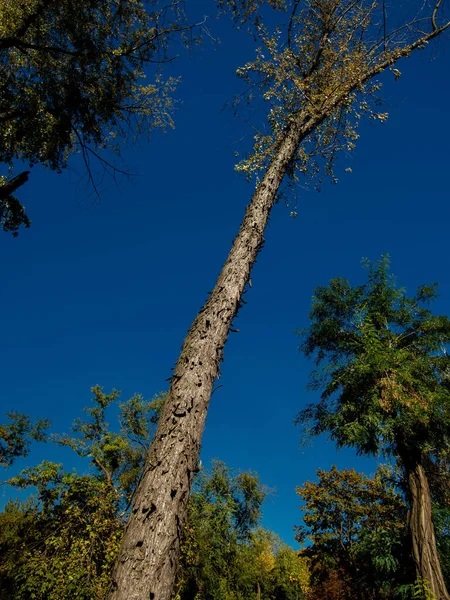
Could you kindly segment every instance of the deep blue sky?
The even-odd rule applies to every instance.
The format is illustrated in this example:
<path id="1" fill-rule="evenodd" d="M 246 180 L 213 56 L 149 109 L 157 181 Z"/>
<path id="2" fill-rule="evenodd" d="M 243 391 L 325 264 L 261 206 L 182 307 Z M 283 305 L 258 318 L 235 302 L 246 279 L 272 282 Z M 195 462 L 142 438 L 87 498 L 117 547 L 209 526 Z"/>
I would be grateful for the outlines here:
<path id="1" fill-rule="evenodd" d="M 0 236 L 2 263 L 2 318 L 0 391 L 3 411 L 12 409 L 53 420 L 55 431 L 66 431 L 90 399 L 89 388 L 95 384 L 123 389 L 123 399 L 138 391 L 148 397 L 165 388 L 186 331 L 213 286 L 252 193 L 252 186 L 233 171 L 234 152 L 249 149 L 248 129 L 222 108 L 241 87 L 233 71 L 253 56 L 253 42 L 244 33 L 231 29 L 227 20 L 210 19 L 209 28 L 222 41 L 173 64 L 170 72 L 182 75 L 175 130 L 160 134 L 125 151 L 126 163 L 138 176 L 117 188 L 110 179 L 101 182 L 102 202 L 89 208 L 78 159 L 61 175 L 36 168 L 20 195 L 34 223 L 16 239 L 4 234 Z M 265 247 L 254 270 L 252 288 L 227 346 L 222 371 L 221 388 L 214 394 L 203 441 L 203 462 L 216 457 L 239 469 L 254 469 L 273 491 L 265 506 L 264 523 L 292 544 L 292 526 L 300 522 L 299 501 L 293 488 L 314 476 L 316 468 L 349 467 L 373 471 L 373 462 L 356 458 L 350 450 L 336 453 L 332 444 L 316 439 L 311 448 L 301 449 L 293 420 L 297 411 L 316 397 L 304 390 L 312 365 L 299 354 L 295 328 L 306 326 L 313 288 L 336 276 L 347 276 L 354 284 L 362 283 L 361 256 L 376 260 L 385 252 L 391 253 L 393 271 L 411 293 L 419 284 L 439 280 L 441 296 L 435 309 L 444 314 L 450 313 L 449 250 L 450 194 L 450 36 L 398 65 L 404 76 L 395 84 L 391 75 L 383 78 L 385 106 L 390 116 L 387 124 L 363 123 L 355 154 L 338 165 L 339 185 L 326 185 L 320 194 L 299 187 L 297 220 L 281 204 L 273 211 Z M 20 466 L 42 459 L 66 460 L 66 454 L 44 446 Z M 210 0 L 195 0 L 198 15 L 215 15 Z"/>

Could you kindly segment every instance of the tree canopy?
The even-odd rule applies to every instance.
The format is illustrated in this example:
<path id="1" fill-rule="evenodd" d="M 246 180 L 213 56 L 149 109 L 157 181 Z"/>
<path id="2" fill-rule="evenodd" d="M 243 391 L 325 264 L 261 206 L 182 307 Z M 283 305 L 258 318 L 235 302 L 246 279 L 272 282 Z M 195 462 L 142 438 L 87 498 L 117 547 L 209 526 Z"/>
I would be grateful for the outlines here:
<path id="1" fill-rule="evenodd" d="M 302 551 L 311 559 L 311 575 L 315 598 L 341 598 L 381 599 L 391 597 L 394 591 L 402 585 L 414 580 L 412 561 L 404 560 L 411 552 L 407 526 L 407 507 L 401 493 L 395 486 L 395 480 L 387 468 L 381 466 L 372 478 L 359 473 L 352 469 L 338 470 L 334 465 L 329 471 L 321 470 L 317 471 L 318 481 L 307 482 L 296 490 L 304 503 L 301 508 L 304 512 L 304 525 L 297 527 L 297 539 L 304 542 L 308 538 L 312 543 Z M 336 589 L 339 581 L 340 592 Z"/>
<path id="2" fill-rule="evenodd" d="M 173 92 L 177 82 L 174 77 L 164 77 L 160 67 L 175 56 L 169 52 L 169 41 L 177 34 L 187 41 L 195 26 L 186 23 L 183 1 L 163 2 L 156 0 L 128 0 L 121 2 L 111 0 L 74 2 L 70 0 L 30 0 L 23 3 L 1 1 L 0 8 L 0 162 L 12 166 L 17 159 L 32 166 L 37 163 L 58 171 L 65 167 L 71 153 L 81 152 L 91 181 L 95 188 L 90 165 L 91 160 L 100 159 L 106 169 L 114 172 L 115 168 L 103 151 L 117 152 L 125 138 L 143 133 L 150 135 L 154 129 L 172 127 Z M 16 233 L 20 225 L 30 225 L 26 213 L 13 193 L 24 181 L 15 180 L 16 188 L 3 177 L 0 193 L 0 222 L 4 230 Z M 157 63 L 149 82 L 148 66 Z"/>
<path id="3" fill-rule="evenodd" d="M 397 286 L 394 278 L 389 272 L 389 258 L 385 257 L 375 264 L 364 262 L 368 272 L 368 283 L 354 287 L 344 278 L 333 279 L 328 286 L 318 287 L 314 293 L 310 328 L 300 331 L 303 341 L 300 349 L 308 356 L 312 356 L 318 368 L 311 374 L 310 389 L 315 390 L 323 389 L 320 402 L 309 406 L 299 413 L 297 422 L 307 427 L 314 434 L 329 433 L 339 446 L 354 446 L 359 453 L 377 455 L 380 451 L 398 456 L 399 449 L 410 454 L 442 452 L 449 448 L 448 425 L 450 421 L 450 392 L 448 376 L 450 361 L 446 351 L 450 338 L 450 321 L 447 316 L 434 316 L 428 306 L 437 296 L 437 284 L 421 286 L 413 297 L 408 297 L 405 290 Z"/>

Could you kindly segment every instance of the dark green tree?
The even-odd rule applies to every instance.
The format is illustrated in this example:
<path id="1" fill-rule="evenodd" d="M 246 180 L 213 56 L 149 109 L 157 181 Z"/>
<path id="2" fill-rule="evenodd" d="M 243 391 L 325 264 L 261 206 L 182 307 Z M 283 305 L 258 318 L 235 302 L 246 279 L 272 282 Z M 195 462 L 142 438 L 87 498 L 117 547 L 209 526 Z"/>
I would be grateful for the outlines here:
<path id="1" fill-rule="evenodd" d="M 450 359 L 446 351 L 450 338 L 450 321 L 446 316 L 433 316 L 427 305 L 436 297 L 436 284 L 420 287 L 414 297 L 408 297 L 404 289 L 398 287 L 389 272 L 389 259 L 385 257 L 376 264 L 366 262 L 368 282 L 352 288 L 347 280 L 342 278 L 333 279 L 329 285 L 315 289 L 309 329 L 302 331 L 304 339 L 301 348 L 305 355 L 314 357 L 318 369 L 312 373 L 310 386 L 314 390 L 323 389 L 320 402 L 310 405 L 299 413 L 297 420 L 312 434 L 328 433 L 338 446 L 352 446 L 361 454 L 378 456 L 381 452 L 394 457 L 402 467 L 410 505 L 409 525 L 414 559 L 418 576 L 429 582 L 432 591 L 438 599 L 449 599 L 442 573 L 432 519 L 432 504 L 428 480 L 424 467 L 426 461 L 434 462 L 441 452 L 448 452 L 450 440 L 450 390 L 449 385 Z"/>
<path id="2" fill-rule="evenodd" d="M 250 473 L 234 473 L 223 463 L 214 460 L 211 472 L 200 470 L 196 477 L 194 488 L 190 501 L 188 522 L 182 544 L 182 555 L 177 587 L 177 594 L 181 600 L 220 600 L 224 598 L 246 598 L 256 594 L 255 574 L 249 570 L 250 558 L 244 549 L 248 548 L 254 560 L 256 545 L 252 544 L 252 533 L 259 523 L 262 503 L 266 494 L 257 476 Z"/>
<path id="3" fill-rule="evenodd" d="M 38 163 L 58 171 L 65 167 L 71 153 L 81 152 L 91 182 L 96 190 L 89 161 L 100 158 L 105 169 L 114 172 L 118 172 L 101 152 L 108 149 L 117 152 L 120 144 L 128 136 L 172 126 L 172 93 L 176 84 L 173 78 L 163 78 L 161 69 L 154 71 L 151 83 L 144 79 L 144 70 L 152 63 L 162 63 L 172 58 L 168 44 L 174 36 L 181 36 L 187 42 L 195 26 L 186 24 L 184 1 L 136 0 L 117 1 L 113 0 L 28 0 L 24 3 L 0 0 L 0 162 L 11 166 L 16 159 L 32 165 Z M 19 227 L 30 223 L 23 208 L 14 193 L 27 179 L 28 171 L 9 181 L 4 176 L 0 181 L 0 227 L 16 234 Z"/>

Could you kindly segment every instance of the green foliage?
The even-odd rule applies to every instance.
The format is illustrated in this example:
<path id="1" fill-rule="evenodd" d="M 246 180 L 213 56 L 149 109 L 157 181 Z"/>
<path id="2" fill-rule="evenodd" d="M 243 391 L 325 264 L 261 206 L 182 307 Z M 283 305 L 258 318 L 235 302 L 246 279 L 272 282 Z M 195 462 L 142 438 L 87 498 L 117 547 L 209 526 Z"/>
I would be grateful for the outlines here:
<path id="1" fill-rule="evenodd" d="M 310 588 L 310 575 L 309 560 L 304 557 L 300 556 L 298 552 L 293 551 L 288 545 L 280 544 L 275 555 L 275 562 L 273 570 L 271 573 L 271 579 L 265 587 L 269 593 L 272 586 L 272 596 L 274 599 L 299 600 L 306 598 Z"/>
<path id="2" fill-rule="evenodd" d="M 415 600 L 437 600 L 430 588 L 430 585 L 428 581 L 420 577 L 418 577 L 412 587 L 411 592 L 411 597 Z"/>
<path id="3" fill-rule="evenodd" d="M 10 502 L 0 517 L 0 594 L 2 598 L 53 600 L 68 598 L 76 600 L 91 600 L 104 598 L 108 589 L 110 573 L 120 542 L 123 524 L 118 517 L 118 496 L 112 488 L 90 476 L 63 473 L 60 465 L 44 463 L 37 468 L 31 469 L 11 483 L 18 486 L 38 485 L 38 499 L 29 501 L 24 504 Z"/>
<path id="4" fill-rule="evenodd" d="M 25 171 L 8 182 L 5 176 L 0 176 L 0 225 L 3 231 L 7 232 L 11 232 L 15 238 L 18 234 L 18 230 L 22 225 L 27 228 L 32 224 L 25 212 L 25 209 L 14 194 L 15 191 L 28 180 L 29 171 Z"/>
<path id="5" fill-rule="evenodd" d="M 0 465 L 7 467 L 11 466 L 16 458 L 28 456 L 30 448 L 30 444 L 32 440 L 39 441 L 47 441 L 46 429 L 50 426 L 50 420 L 39 419 L 33 424 L 28 416 L 12 411 L 6 414 L 10 422 L 6 424 L 0 425 Z"/>
<path id="6" fill-rule="evenodd" d="M 172 2 L 129 0 L 118 2 L 114 0 L 84 0 L 80 2 L 65 0 L 14 2 L 0 0 L 0 162 L 11 165 L 17 158 L 32 165 L 38 163 L 59 171 L 65 167 L 71 153 L 81 152 L 91 177 L 90 160 L 99 157 L 98 153 L 106 149 L 119 152 L 118 140 L 123 141 L 131 132 L 134 136 L 160 128 L 172 127 L 173 93 L 177 81 L 170 77 L 164 80 L 161 69 L 155 71 L 152 82 L 147 82 L 145 68 L 151 63 L 162 63 L 169 58 L 169 41 L 177 34 L 185 41 L 192 28 L 186 24 L 182 1 Z M 0 199 L 0 221 L 5 229 L 15 231 L 20 223 L 29 224 L 22 205 L 12 196 Z M 103 161 L 105 168 L 110 169 L 112 164 Z"/>
<path id="7" fill-rule="evenodd" d="M 420 287 L 414 297 L 408 297 L 403 289 L 397 287 L 394 279 L 389 273 L 389 259 L 385 257 L 376 264 L 365 263 L 368 273 L 368 282 L 353 288 L 345 278 L 333 279 L 329 286 L 316 288 L 310 315 L 311 324 L 309 329 L 300 332 L 304 340 L 300 349 L 308 356 L 313 356 L 318 369 L 311 376 L 311 390 L 323 389 L 320 402 L 309 406 L 298 414 L 297 423 L 302 424 L 307 432 L 314 434 L 329 433 L 338 446 L 354 446 L 359 453 L 376 455 L 380 452 L 407 455 L 413 460 L 422 455 L 431 455 L 436 451 L 445 453 L 449 446 L 450 404 L 449 373 L 450 359 L 445 350 L 450 340 L 450 320 L 446 317 L 433 315 L 426 305 L 436 297 L 436 284 Z"/>
<path id="8" fill-rule="evenodd" d="M 408 561 L 403 560 L 409 553 L 409 541 L 406 520 L 407 508 L 402 498 L 393 485 L 390 473 L 385 467 L 381 467 L 372 479 L 351 469 L 339 471 L 333 466 L 330 471 L 318 470 L 318 482 L 308 482 L 296 490 L 304 502 L 304 526 L 297 527 L 297 538 L 301 543 L 307 539 L 312 543 L 303 552 L 311 559 L 312 579 L 311 586 L 318 596 L 327 594 L 336 573 L 343 585 L 340 592 L 345 598 L 389 598 L 395 589 L 412 574 L 408 570 Z"/>
<path id="9" fill-rule="evenodd" d="M 248 472 L 236 473 L 220 462 L 214 460 L 211 472 L 200 471 L 196 478 L 193 492 L 190 499 L 188 523 L 185 528 L 181 554 L 181 561 L 176 590 L 176 600 L 258 600 L 258 591 L 265 600 L 299 600 L 304 598 L 309 582 L 309 572 L 307 560 L 279 540 L 275 534 L 262 529 L 259 525 L 261 506 L 266 494 L 256 475 Z"/>
<path id="10" fill-rule="evenodd" d="M 62 435 L 54 435 L 53 439 L 57 444 L 70 447 L 81 457 L 89 458 L 100 479 L 113 486 L 123 498 L 124 503 L 128 504 L 144 463 L 146 454 L 165 399 L 165 394 L 159 393 L 149 403 L 140 395 L 135 395 L 126 402 L 119 404 L 119 419 L 120 430 L 112 432 L 106 418 L 106 411 L 118 398 L 121 392 L 114 390 L 109 394 L 105 394 L 100 386 L 94 386 L 91 390 L 93 397 L 93 406 L 86 408 L 87 420 L 77 419 L 72 426 L 74 436 Z"/>
<path id="11" fill-rule="evenodd" d="M 239 589 L 238 567 L 242 567 L 242 557 L 240 551 L 243 542 L 249 542 L 252 530 L 259 522 L 261 505 L 265 496 L 264 490 L 256 476 L 250 473 L 233 474 L 224 463 L 214 461 L 211 473 L 200 471 L 196 478 L 193 491 L 190 498 L 188 524 L 185 529 L 185 537 L 182 545 L 181 574 L 178 585 L 178 595 L 183 600 L 204 598 L 210 600 L 229 598 L 241 598 L 242 590 Z"/>
<path id="12" fill-rule="evenodd" d="M 90 474 L 67 473 L 61 464 L 47 461 L 25 469 L 8 480 L 8 484 L 18 489 L 34 488 L 37 492 L 24 503 L 10 501 L 0 517 L 0 598 L 51 600 L 101 600 L 106 598 L 112 570 L 128 515 L 128 510 L 156 424 L 165 400 L 165 394 L 159 393 L 149 402 L 138 395 L 118 404 L 119 392 L 104 393 L 100 386 L 94 386 L 92 403 L 85 411 L 85 418 L 75 420 L 71 435 L 52 435 L 53 443 L 73 449 L 77 455 L 90 463 Z M 265 600 L 298 600 L 303 598 L 309 575 L 307 561 L 277 539 L 275 535 L 260 528 L 261 506 L 267 493 L 257 477 L 251 472 L 235 473 L 222 463 L 215 461 L 209 473 L 199 469 L 189 507 L 189 519 L 182 542 L 182 559 L 177 581 L 177 600 L 257 600 L 258 588 Z M 28 437 L 38 439 L 44 435 L 44 421 L 33 425 L 26 416 L 12 414 L 13 423 L 3 428 L 4 439 L 13 434 L 17 456 L 28 453 Z M 119 427 L 113 430 L 107 421 L 107 415 L 116 408 Z"/>
<path id="13" fill-rule="evenodd" d="M 0 596 L 20 599 L 59 600 L 64 597 L 79 600 L 105 599 L 110 580 L 110 575 L 119 546 L 131 497 L 142 468 L 149 443 L 165 398 L 164 394 L 158 394 L 150 403 L 138 395 L 119 405 L 119 431 L 111 431 L 106 419 L 106 413 L 120 396 L 117 389 L 106 395 L 100 386 L 93 386 L 93 404 L 85 410 L 88 418 L 76 420 L 72 428 L 74 435 L 51 436 L 54 443 L 72 448 L 81 458 L 89 459 L 94 471 L 89 475 L 65 472 L 61 464 L 45 461 L 36 466 L 27 468 L 6 483 L 19 489 L 32 488 L 37 489 L 37 497 L 29 499 L 25 504 L 10 502 L 0 517 Z M 43 434 L 44 421 L 32 426 L 28 418 L 21 415 L 14 415 L 13 431 L 19 430 L 19 440 L 23 442 L 24 431 L 38 440 Z M 28 446 L 18 446 L 22 455 L 28 451 Z"/>
<path id="14" fill-rule="evenodd" d="M 449 586 L 450 582 L 450 508 L 448 504 L 444 506 L 436 506 L 433 510 L 433 522 L 435 529 L 436 540 L 440 558 L 440 562 L 446 585 Z"/>

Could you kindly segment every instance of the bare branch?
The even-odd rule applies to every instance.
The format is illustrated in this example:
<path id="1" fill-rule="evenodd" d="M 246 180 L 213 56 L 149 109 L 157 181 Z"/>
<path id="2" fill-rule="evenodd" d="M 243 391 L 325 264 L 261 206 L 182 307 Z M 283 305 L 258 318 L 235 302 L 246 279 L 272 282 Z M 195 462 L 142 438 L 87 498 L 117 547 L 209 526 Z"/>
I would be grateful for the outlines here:
<path id="1" fill-rule="evenodd" d="M 301 0 L 295 0 L 289 22 L 287 33 L 287 43 L 288 47 L 292 50 L 291 40 L 292 30 L 293 24 L 297 9 L 299 5 Z"/>
<path id="2" fill-rule="evenodd" d="M 4 200 L 14 193 L 16 190 L 27 182 L 30 171 L 24 171 L 18 175 L 8 182 L 0 186 L 0 200 Z"/>
<path id="3" fill-rule="evenodd" d="M 80 56 L 83 54 L 81 52 L 68 50 L 60 47 L 50 46 L 42 46 L 38 44 L 29 43 L 24 41 L 18 37 L 14 36 L 8 36 L 10 37 L 0 39 L 0 50 L 11 48 L 24 49 L 30 49 L 35 50 L 41 52 L 49 52 L 63 54 L 71 56 Z"/>
<path id="4" fill-rule="evenodd" d="M 104 474 L 107 480 L 108 484 L 112 485 L 112 474 L 103 464 L 97 457 L 93 457 L 93 459 L 95 463 L 101 470 Z"/>
<path id="5" fill-rule="evenodd" d="M 438 30 L 437 21 L 437 15 L 440 8 L 443 0 L 437 0 L 435 7 L 432 14 L 431 19 L 433 30 L 434 31 Z"/>

